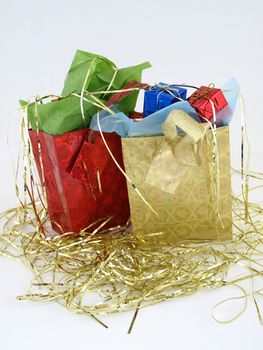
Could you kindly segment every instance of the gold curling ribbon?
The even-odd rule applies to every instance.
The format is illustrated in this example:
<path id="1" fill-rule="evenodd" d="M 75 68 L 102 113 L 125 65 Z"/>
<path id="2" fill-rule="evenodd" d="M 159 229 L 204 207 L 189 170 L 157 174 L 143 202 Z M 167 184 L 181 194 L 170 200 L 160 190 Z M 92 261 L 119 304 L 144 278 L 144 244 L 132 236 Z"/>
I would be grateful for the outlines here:
<path id="1" fill-rule="evenodd" d="M 191 96 L 189 98 L 190 103 L 192 104 L 198 101 L 199 100 L 203 99 L 210 100 L 210 98 L 208 96 L 211 91 L 211 89 L 213 89 L 215 88 L 215 84 L 211 82 L 207 88 L 206 86 L 204 90 L 198 90 Z"/>
<path id="2" fill-rule="evenodd" d="M 164 136 L 163 140 L 159 147 L 148 172 L 145 179 L 145 183 L 149 185 L 160 189 L 171 194 L 174 194 L 189 167 L 200 166 L 201 164 L 200 149 L 202 141 L 204 138 L 209 127 L 209 123 L 199 123 L 182 110 L 172 110 L 168 116 L 162 127 L 162 129 Z M 180 139 L 178 138 L 177 127 L 183 130 L 186 134 Z M 159 180 L 161 176 L 162 181 Z"/>
<path id="3" fill-rule="evenodd" d="M 44 237 L 39 227 L 35 208 L 44 226 L 46 219 L 46 209 L 40 199 L 32 196 L 32 202 L 6 211 L 0 215 L 0 219 L 6 219 L 0 236 L 0 255 L 27 262 L 34 274 L 29 290 L 25 295 L 18 297 L 18 300 L 55 301 L 72 312 L 87 314 L 105 327 L 104 323 L 97 317 L 98 315 L 131 310 L 135 312 L 129 331 L 131 330 L 140 308 L 194 293 L 199 290 L 231 286 L 256 277 L 262 279 L 263 253 L 262 249 L 263 221 L 263 207 L 248 201 L 248 193 L 263 187 L 263 174 L 248 171 L 244 158 L 244 144 L 246 140 L 246 125 L 243 119 L 241 123 L 242 135 L 242 157 L 241 161 L 242 195 L 233 198 L 234 241 L 213 243 L 187 242 L 170 247 L 160 244 L 139 244 L 127 228 L 118 232 L 113 228 L 102 234 L 97 234 L 89 227 L 77 236 L 66 232 L 62 236 Z M 28 140 L 26 118 L 22 122 L 23 141 L 25 152 L 24 160 L 26 160 L 23 171 L 26 182 L 28 173 L 33 165 L 31 161 L 32 151 L 28 144 Z M 252 295 L 260 322 L 262 322 L 261 314 L 255 297 L 263 297 L 263 288 L 260 287 L 249 294 L 243 290 L 243 295 L 227 299 L 232 300 L 243 298 L 244 304 L 235 318 L 239 317 L 246 308 L 248 296 Z M 235 277 L 228 276 L 229 267 L 238 265 L 244 269 L 243 274 Z M 98 302 L 86 302 L 95 292 L 100 298 Z M 248 187 L 248 179 L 260 181 L 253 187 Z M 216 317 L 213 312 L 212 316 L 219 322 L 226 322 Z M 224 302 L 216 305 L 213 311 Z M 15 178 L 19 174 L 17 168 Z M 37 188 L 36 183 L 31 184 Z"/>

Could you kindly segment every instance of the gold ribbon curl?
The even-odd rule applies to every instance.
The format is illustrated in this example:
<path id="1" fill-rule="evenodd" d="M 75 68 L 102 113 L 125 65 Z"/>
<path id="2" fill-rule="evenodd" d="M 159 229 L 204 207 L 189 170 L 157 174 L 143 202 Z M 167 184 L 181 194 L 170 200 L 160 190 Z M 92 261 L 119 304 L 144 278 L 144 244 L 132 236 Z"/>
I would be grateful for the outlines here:
<path id="1" fill-rule="evenodd" d="M 190 116 L 181 110 L 172 110 L 168 116 L 162 127 L 164 137 L 156 153 L 145 179 L 145 183 L 151 186 L 156 187 L 163 191 L 167 192 L 173 195 L 188 169 L 192 167 L 201 165 L 201 160 L 200 151 L 202 142 L 209 128 L 209 123 L 198 123 Z M 177 127 L 183 130 L 187 134 L 180 138 L 178 136 Z"/>

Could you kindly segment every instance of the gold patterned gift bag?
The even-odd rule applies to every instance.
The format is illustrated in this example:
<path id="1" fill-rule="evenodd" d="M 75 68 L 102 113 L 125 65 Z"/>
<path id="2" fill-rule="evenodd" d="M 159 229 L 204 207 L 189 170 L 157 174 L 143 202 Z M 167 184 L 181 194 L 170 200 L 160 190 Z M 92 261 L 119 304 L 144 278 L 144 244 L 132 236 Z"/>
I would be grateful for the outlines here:
<path id="1" fill-rule="evenodd" d="M 125 170 L 132 183 L 128 185 L 128 189 L 133 233 L 143 240 L 153 239 L 170 243 L 180 240 L 227 240 L 232 238 L 232 204 L 230 162 L 229 130 L 227 126 L 216 128 L 216 138 L 207 123 L 198 123 L 183 111 L 175 110 L 170 113 L 162 127 L 164 136 L 130 137 L 122 138 L 122 145 Z M 177 127 L 185 131 L 184 135 L 177 135 Z M 142 199 L 134 189 L 135 184 L 144 199 Z"/>

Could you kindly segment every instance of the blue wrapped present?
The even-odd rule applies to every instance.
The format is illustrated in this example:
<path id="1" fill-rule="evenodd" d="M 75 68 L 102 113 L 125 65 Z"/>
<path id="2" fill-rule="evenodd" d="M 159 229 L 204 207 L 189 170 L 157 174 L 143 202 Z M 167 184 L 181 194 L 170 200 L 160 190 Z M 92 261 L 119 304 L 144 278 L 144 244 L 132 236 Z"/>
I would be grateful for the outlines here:
<path id="1" fill-rule="evenodd" d="M 182 100 L 186 100 L 187 90 L 179 86 L 173 85 L 169 85 L 164 83 L 160 83 L 150 87 L 150 88 L 145 91 L 144 98 L 144 109 L 143 116 L 146 117 L 149 115 L 174 103 Z"/>

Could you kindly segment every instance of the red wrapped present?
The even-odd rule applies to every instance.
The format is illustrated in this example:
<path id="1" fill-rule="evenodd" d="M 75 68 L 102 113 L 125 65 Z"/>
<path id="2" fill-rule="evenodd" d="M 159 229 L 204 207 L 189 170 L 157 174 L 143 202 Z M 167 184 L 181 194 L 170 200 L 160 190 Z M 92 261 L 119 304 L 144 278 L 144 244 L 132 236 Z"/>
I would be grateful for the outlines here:
<path id="1" fill-rule="evenodd" d="M 188 101 L 196 110 L 199 114 L 203 122 L 207 121 L 205 119 L 209 120 L 209 121 L 213 119 L 213 114 L 212 105 L 210 101 L 214 104 L 215 112 L 219 112 L 222 109 L 228 104 L 224 96 L 223 92 L 219 89 L 218 88 L 202 86 L 194 92 L 188 99 Z"/>
<path id="2" fill-rule="evenodd" d="M 88 129 L 82 129 L 57 136 L 53 136 L 42 132 L 39 133 L 44 176 L 44 182 L 41 175 L 40 155 L 38 149 L 38 136 L 36 131 L 29 131 L 33 151 L 42 183 L 45 187 L 48 205 L 48 210 L 52 226 L 57 232 L 77 232 L 89 226 L 88 232 L 101 226 L 104 221 L 109 220 L 101 229 L 122 225 L 126 224 L 130 213 L 126 182 L 125 178 L 115 164 L 105 146 L 99 132 Z M 122 155 L 121 140 L 117 133 L 104 133 L 105 140 L 118 163 L 124 168 Z"/>

